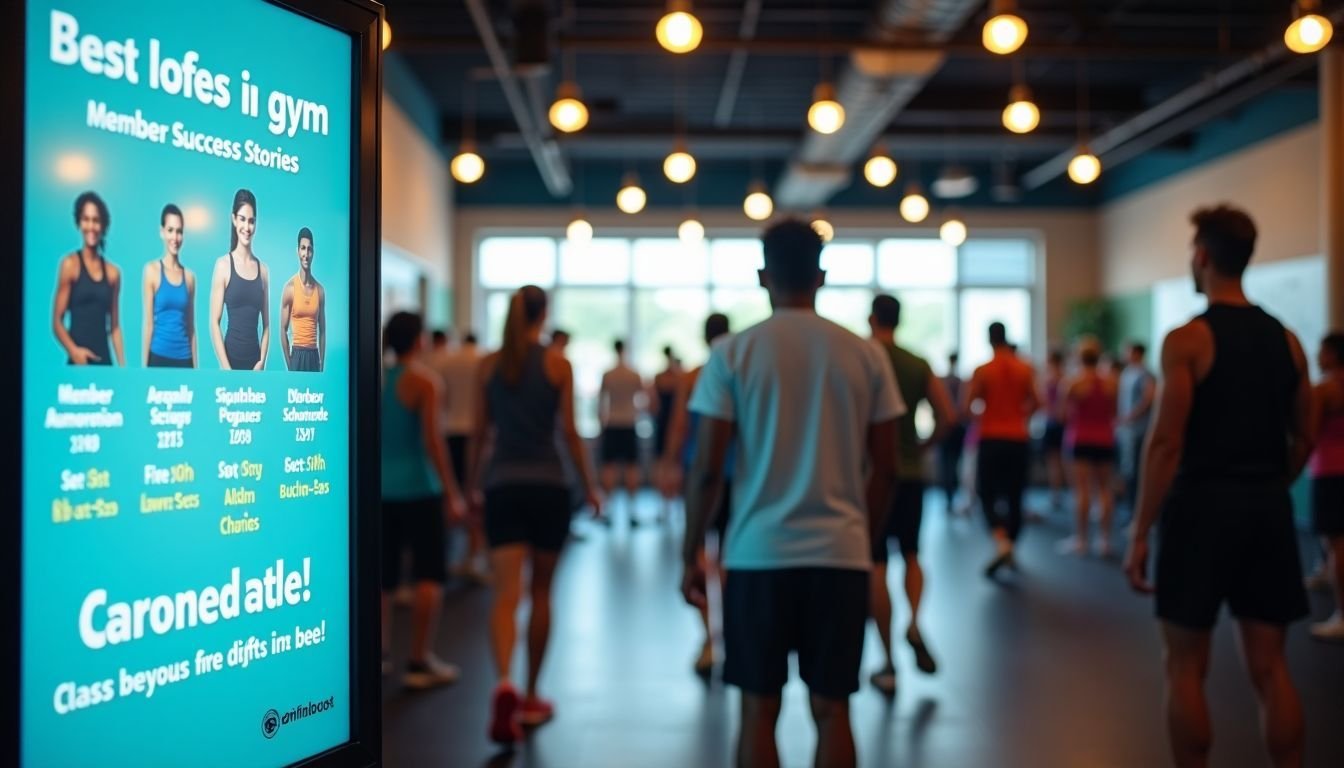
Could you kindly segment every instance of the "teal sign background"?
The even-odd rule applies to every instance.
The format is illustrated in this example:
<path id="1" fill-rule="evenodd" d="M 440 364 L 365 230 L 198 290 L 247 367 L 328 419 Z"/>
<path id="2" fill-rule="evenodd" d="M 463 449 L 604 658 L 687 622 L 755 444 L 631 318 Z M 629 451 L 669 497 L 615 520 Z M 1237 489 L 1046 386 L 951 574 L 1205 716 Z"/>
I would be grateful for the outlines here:
<path id="1" fill-rule="evenodd" d="M 350 734 L 349 619 L 349 341 L 352 41 L 346 34 L 257 0 L 201 5 L 151 0 L 128 4 L 88 0 L 32 0 L 27 4 L 23 272 L 23 578 L 21 755 L 25 766 L 285 765 L 346 742 Z M 120 318 L 128 366 L 73 368 L 52 332 L 58 262 L 81 246 L 73 202 L 86 189 L 99 193 L 111 212 L 104 258 L 121 269 Z M 271 340 L 265 371 L 220 371 L 208 332 L 211 272 L 230 243 L 230 204 L 237 188 L 249 188 L 258 199 L 254 253 L 268 267 Z M 108 604 L 227 587 L 237 567 L 241 591 L 278 565 L 302 578 L 287 600 L 230 618 L 155 633 L 150 609 L 141 637 L 93 649 L 81 638 L 81 608 L 94 590 L 106 590 Z M 200 367 L 192 370 L 142 368 L 142 269 L 162 254 L 159 213 L 167 202 L 187 212 L 181 262 L 197 276 L 194 316 Z M 287 372 L 280 347 L 280 304 L 283 285 L 297 273 L 296 236 L 302 226 L 315 233 L 314 277 L 326 288 L 327 352 L 323 373 Z M 89 100 L 105 103 L 108 110 L 236 141 L 300 158 L 298 174 L 204 154 L 139 139 L 88 125 Z M 80 35 L 137 43 L 138 85 L 51 60 L 52 10 L 76 17 Z M 197 66 L 229 78 L 227 109 L 150 87 L 150 39 L 158 39 L 160 58 L 199 54 Z M 273 135 L 266 104 L 272 90 L 327 107 L 328 132 Z M 82 429 L 48 428 L 49 414 L 86 414 L 100 407 L 58 402 L 58 387 L 66 385 L 112 392 L 106 411 L 121 414 L 121 425 Z M 175 391 L 183 385 L 191 394 L 190 423 L 181 430 L 181 447 L 161 447 L 161 426 L 151 425 L 150 389 Z M 222 421 L 215 391 L 264 393 L 266 404 L 227 406 L 261 413 L 247 444 L 231 444 L 231 425 Z M 286 422 L 284 409 L 317 410 L 317 404 L 289 405 L 291 388 L 320 398 L 328 420 Z M 243 70 L 257 89 L 259 117 L 243 114 Z M 260 530 L 224 536 L 222 518 L 259 520 Z M 145 513 L 142 497 L 174 497 L 172 508 Z M 175 483 L 152 486 L 147 467 L 172 470 Z M 137 672 L 156 674 L 156 688 L 134 691 Z M 258 466 L 262 477 L 220 477 L 237 468 Z M 97 435 L 97 451 L 72 453 L 91 445 L 79 435 Z M 108 605 L 101 606 L 91 623 L 107 625 Z"/>

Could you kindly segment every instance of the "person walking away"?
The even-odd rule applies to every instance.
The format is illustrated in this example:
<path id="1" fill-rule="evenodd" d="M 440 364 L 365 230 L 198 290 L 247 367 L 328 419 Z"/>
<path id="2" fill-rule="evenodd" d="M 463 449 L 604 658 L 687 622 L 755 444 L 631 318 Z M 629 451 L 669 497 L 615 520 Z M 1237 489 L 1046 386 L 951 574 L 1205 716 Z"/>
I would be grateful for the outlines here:
<path id="1" fill-rule="evenodd" d="M 700 557 L 706 526 L 721 500 L 728 444 L 737 430 L 736 473 L 724 561 L 728 574 L 724 596 L 725 681 L 741 690 L 741 729 L 736 764 L 752 768 L 779 765 L 775 732 L 791 653 L 796 651 L 817 731 L 816 765 L 840 768 L 857 764 L 847 699 L 858 689 L 871 567 L 870 541 L 881 534 L 893 476 L 897 418 L 905 412 L 889 366 L 876 346 L 816 314 L 814 299 L 825 278 L 820 268 L 821 239 L 806 222 L 790 218 L 770 227 L 763 236 L 764 268 L 759 275 L 773 306 L 771 318 L 716 345 L 691 397 L 690 410 L 700 416 L 696 454 L 690 479 L 682 588 L 685 599 L 699 608 L 706 603 L 706 573 Z"/>
<path id="2" fill-rule="evenodd" d="M 954 409 L 947 391 L 926 360 L 896 344 L 895 335 L 900 322 L 901 308 L 899 300 L 889 295 L 879 295 L 874 299 L 869 320 L 873 340 L 888 358 L 907 411 L 898 421 L 897 482 L 885 528 L 872 542 L 871 614 L 878 628 L 886 664 L 869 679 L 878 690 L 887 695 L 895 694 L 897 679 L 891 636 L 893 609 L 887 578 L 888 541 L 895 539 L 904 563 L 904 591 L 911 610 L 904 637 L 915 655 L 917 669 L 926 674 L 936 673 L 936 663 L 926 644 L 919 622 L 919 611 L 925 586 L 925 573 L 919 561 L 919 543 L 925 493 L 925 451 L 942 440 L 954 418 Z M 922 401 L 928 403 L 934 414 L 934 429 L 927 439 L 921 441 L 916 425 L 915 410 Z"/>
<path id="3" fill-rule="evenodd" d="M 441 379 L 443 388 L 442 408 L 444 436 L 453 460 L 453 470 L 461 485 L 466 485 L 466 465 L 470 451 L 470 441 L 477 409 L 478 372 L 482 356 L 474 333 L 468 332 L 462 338 L 460 345 L 455 350 L 445 345 L 438 350 L 432 359 L 434 367 Z M 479 515 L 470 513 L 463 526 L 467 537 L 467 547 L 462 559 L 452 570 L 457 575 L 477 583 L 485 583 L 488 579 L 488 571 L 481 562 L 486 550 L 483 523 Z"/>
<path id="4" fill-rule="evenodd" d="M 1048 356 L 1043 386 L 1045 426 L 1041 446 L 1047 473 L 1049 507 L 1053 510 L 1061 506 L 1061 496 L 1066 484 L 1063 458 L 1065 425 L 1063 396 L 1066 376 L 1064 354 L 1059 350 L 1051 350 Z"/>
<path id="5" fill-rule="evenodd" d="M 654 456 L 661 459 L 665 452 L 670 424 L 673 417 L 675 402 L 686 375 L 681 362 L 674 353 L 672 347 L 668 346 L 662 350 L 666 361 L 666 368 L 655 376 L 647 398 L 654 415 Z M 659 522 L 666 518 L 672 497 L 664 496 L 659 513 Z"/>
<path id="6" fill-rule="evenodd" d="M 632 527 L 639 525 L 635 510 L 636 497 L 640 483 L 640 468 L 638 442 L 636 428 L 640 413 L 640 400 L 644 393 L 645 387 L 640 375 L 627 364 L 625 342 L 618 340 L 613 345 L 617 360 L 615 366 L 603 375 L 599 395 L 599 415 L 602 428 L 601 446 L 604 490 L 609 496 L 614 494 L 618 481 L 622 482 L 626 492 L 626 505 L 629 522 Z"/>
<path id="7" fill-rule="evenodd" d="M 960 468 L 966 437 L 966 425 L 956 411 L 945 435 L 938 445 L 938 470 L 939 484 L 946 498 L 946 510 L 951 513 L 955 508 L 955 500 L 957 489 L 961 485 Z M 954 352 L 948 355 L 948 370 L 941 380 L 955 408 L 961 401 L 964 383 L 958 372 L 959 354 Z"/>
<path id="8" fill-rule="evenodd" d="M 1138 503 L 1137 497 L 1141 451 L 1149 428 L 1156 391 L 1156 378 L 1146 364 L 1146 346 L 1139 342 L 1132 342 L 1128 345 L 1126 365 L 1121 372 L 1118 393 L 1119 401 L 1118 405 L 1119 413 L 1117 440 L 1120 452 L 1119 465 L 1122 478 L 1125 503 L 1129 507 L 1131 518 Z"/>
<path id="9" fill-rule="evenodd" d="M 1271 764 L 1282 767 L 1302 765 L 1304 728 L 1301 705 L 1284 656 L 1287 626 L 1308 614 L 1288 485 L 1302 471 L 1308 456 L 1311 391 L 1304 353 L 1295 335 L 1245 297 L 1241 279 L 1255 247 L 1256 227 L 1246 212 L 1225 205 L 1194 212 L 1191 266 L 1196 289 L 1208 298 L 1208 310 L 1166 335 L 1161 352 L 1161 376 L 1154 425 L 1144 452 L 1138 515 L 1132 527 L 1125 569 L 1133 590 L 1155 594 L 1165 650 L 1167 721 L 1172 755 L 1177 766 L 1206 766 L 1213 737 L 1204 684 L 1210 661 L 1211 636 L 1224 602 L 1237 622 L 1244 658 L 1261 706 L 1261 721 Z M 1148 536 L 1154 524 L 1160 525 L 1155 582 L 1147 580 Z"/>
<path id="10" fill-rule="evenodd" d="M 1080 371 L 1062 385 L 1062 406 L 1065 418 L 1064 442 L 1070 455 L 1070 471 L 1075 507 L 1075 533 L 1060 543 L 1061 552 L 1084 556 L 1089 550 L 1092 501 L 1096 500 L 1100 512 L 1097 545 L 1097 555 L 1108 558 L 1112 553 L 1111 541 L 1114 506 L 1112 471 L 1115 461 L 1116 381 L 1098 370 L 1102 347 L 1095 338 L 1084 338 L 1078 348 Z"/>
<path id="11" fill-rule="evenodd" d="M 1312 425 L 1316 436 L 1315 449 L 1311 463 L 1314 532 L 1325 540 L 1327 551 L 1326 566 L 1332 572 L 1336 609 L 1328 619 L 1311 627 L 1311 635 L 1319 640 L 1344 642 L 1344 332 L 1337 331 L 1326 336 L 1320 345 L 1318 362 L 1323 374 L 1322 380 L 1315 386 L 1313 397 Z"/>
<path id="12" fill-rule="evenodd" d="M 460 673 L 456 667 L 438 660 L 430 650 L 442 601 L 442 585 L 446 577 L 445 556 L 445 526 L 463 518 L 466 508 L 439 430 L 439 386 L 436 375 L 421 362 L 424 344 L 423 322 L 418 314 L 399 312 L 390 317 L 384 332 L 384 344 L 395 356 L 395 363 L 385 371 L 381 401 L 382 595 L 381 599 L 383 674 L 390 672 L 391 609 L 401 573 L 403 551 L 411 551 L 411 575 L 416 584 L 412 607 L 411 649 L 403 681 L 407 687 L 421 689 L 454 682 Z"/>

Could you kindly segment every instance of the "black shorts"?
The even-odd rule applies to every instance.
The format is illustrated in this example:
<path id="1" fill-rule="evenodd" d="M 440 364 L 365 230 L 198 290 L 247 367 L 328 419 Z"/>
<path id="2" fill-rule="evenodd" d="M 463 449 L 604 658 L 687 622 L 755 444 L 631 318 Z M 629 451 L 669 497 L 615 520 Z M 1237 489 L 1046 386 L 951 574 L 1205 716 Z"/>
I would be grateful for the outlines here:
<path id="1" fill-rule="evenodd" d="M 191 358 L 174 358 L 162 356 L 150 351 L 148 358 L 147 367 L 184 368 L 193 368 L 193 363 Z"/>
<path id="2" fill-rule="evenodd" d="M 1344 536 L 1344 475 L 1334 475 L 1314 478 L 1312 484 L 1312 517 L 1313 531 L 1319 535 L 1330 537 Z"/>
<path id="3" fill-rule="evenodd" d="M 602 460 L 604 464 L 635 464 L 638 459 L 637 433 L 634 427 L 607 427 L 602 431 L 601 448 Z"/>
<path id="4" fill-rule="evenodd" d="M 1114 446 L 1089 445 L 1088 444 L 1070 446 L 1070 458 L 1075 461 L 1084 461 L 1097 464 L 1115 464 L 1117 454 Z"/>
<path id="5" fill-rule="evenodd" d="M 446 445 L 449 452 L 450 465 L 459 488 L 466 488 L 466 470 L 469 446 L 468 435 L 449 435 L 446 439 Z"/>
<path id="6" fill-rule="evenodd" d="M 1160 619 L 1198 631 L 1212 628 L 1225 601 L 1234 617 L 1283 626 L 1308 615 L 1308 605 L 1302 579 L 1297 537 L 1289 494 L 1284 484 L 1263 484 L 1177 481 L 1165 502 L 1159 527 L 1159 543 L 1156 567 L 1156 613 Z"/>
<path id="7" fill-rule="evenodd" d="M 322 362 L 318 349 L 314 347 L 304 347 L 296 346 L 291 348 L 290 359 L 290 370 L 296 372 L 320 372 Z"/>
<path id="8" fill-rule="evenodd" d="M 730 570 L 726 579 L 723 606 L 726 650 L 724 680 L 745 692 L 766 697 L 778 696 L 788 679 L 789 653 L 798 652 L 800 675 L 812 694 L 830 699 L 844 699 L 859 689 L 859 675 L 869 604 L 869 571 L 828 568 L 792 568 L 775 570 Z"/>
<path id="9" fill-rule="evenodd" d="M 570 507 L 570 489 L 564 486 L 512 485 L 488 489 L 485 494 L 484 528 L 489 548 L 496 548 L 508 545 L 523 544 L 543 552 L 559 552 L 568 536 L 571 516 Z"/>
<path id="10" fill-rule="evenodd" d="M 1062 451 L 1064 441 L 1065 427 L 1061 422 L 1050 421 L 1046 424 L 1041 443 L 1043 451 L 1047 453 L 1058 453 Z"/>
<path id="11" fill-rule="evenodd" d="M 925 482 L 919 479 L 898 479 L 892 502 L 885 524 L 885 535 L 878 540 L 872 542 L 872 563 L 885 565 L 888 560 L 888 539 L 896 539 L 900 553 L 916 555 L 919 550 L 919 540 L 922 523 Z"/>
<path id="12" fill-rule="evenodd" d="M 444 511 L 442 497 L 435 496 L 412 500 L 382 500 L 382 590 L 389 591 L 395 589 L 401 581 L 403 553 L 408 547 L 412 555 L 411 576 L 416 581 L 445 582 L 447 573 L 446 565 Z"/>

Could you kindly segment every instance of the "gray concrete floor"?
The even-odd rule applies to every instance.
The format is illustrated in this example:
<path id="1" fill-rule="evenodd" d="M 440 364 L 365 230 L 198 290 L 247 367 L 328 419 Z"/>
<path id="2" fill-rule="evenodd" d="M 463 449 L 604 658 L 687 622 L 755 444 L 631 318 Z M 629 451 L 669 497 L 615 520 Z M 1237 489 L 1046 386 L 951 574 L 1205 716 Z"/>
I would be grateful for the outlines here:
<path id="1" fill-rule="evenodd" d="M 949 519 L 940 501 L 930 496 L 922 540 L 929 581 L 923 620 L 925 635 L 942 668 L 932 678 L 918 673 L 906 648 L 899 649 L 899 692 L 889 701 L 867 686 L 866 675 L 880 664 L 873 630 L 865 654 L 865 688 L 851 700 L 861 766 L 961 767 L 1136 767 L 1168 765 L 1161 707 L 1160 650 L 1149 601 L 1129 593 L 1117 563 L 1056 555 L 1055 542 L 1065 534 L 1062 519 L 1030 526 L 1024 535 L 1020 576 L 995 584 L 980 574 L 990 546 L 980 520 Z M 737 723 L 738 694 L 716 680 L 706 683 L 690 669 L 702 636 L 698 618 L 678 595 L 680 524 L 626 528 L 619 496 L 612 530 L 576 524 L 586 537 L 567 548 L 556 582 L 552 644 L 542 680 L 543 693 L 557 704 L 557 717 L 512 753 L 498 751 L 485 737 L 488 701 L 494 682 L 487 640 L 488 589 L 452 583 L 447 591 L 437 653 L 464 668 L 457 685 L 420 694 L 402 690 L 394 675 L 384 685 L 384 755 L 387 766 L 504 766 L 538 768 L 672 768 L 729 766 Z M 1308 765 L 1344 767 L 1344 647 L 1315 644 L 1300 624 L 1291 631 L 1290 658 L 1308 718 Z M 1208 689 L 1216 728 L 1214 766 L 1264 766 L 1254 695 L 1240 665 L 1231 624 L 1225 618 L 1218 631 Z M 784 766 L 810 766 L 816 735 L 807 714 L 806 691 L 795 678 L 785 691 L 785 707 L 778 732 Z M 396 613 L 397 650 L 405 654 L 407 610 Z M 639 503 L 640 516 L 652 518 L 657 501 L 645 496 Z M 894 595 L 899 595 L 901 568 L 894 559 L 891 574 Z M 1328 599 L 1312 596 L 1317 618 L 1328 612 Z M 906 613 L 898 602 L 898 623 Z"/>

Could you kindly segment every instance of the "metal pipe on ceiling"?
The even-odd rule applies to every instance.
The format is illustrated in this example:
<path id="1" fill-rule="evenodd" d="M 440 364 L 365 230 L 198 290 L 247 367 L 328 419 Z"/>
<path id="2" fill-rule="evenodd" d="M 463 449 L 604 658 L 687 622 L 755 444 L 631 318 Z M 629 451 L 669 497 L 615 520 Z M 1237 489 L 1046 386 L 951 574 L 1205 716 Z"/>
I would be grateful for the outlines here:
<path id="1" fill-rule="evenodd" d="M 479 45 L 483 45 L 512 113 L 545 185 L 552 196 L 561 197 L 568 195 L 572 189 L 572 181 L 567 167 L 554 140 L 543 137 L 540 126 L 540 118 L 531 112 L 525 94 L 494 29 L 483 0 L 464 0 L 480 37 Z"/>
<path id="2" fill-rule="evenodd" d="M 722 128 L 730 124 L 747 62 L 748 52 L 744 47 L 736 47 L 732 53 L 726 71 L 714 117 L 714 124 Z M 762 0 L 745 0 L 739 30 L 739 40 L 754 40 L 762 6 Z"/>

